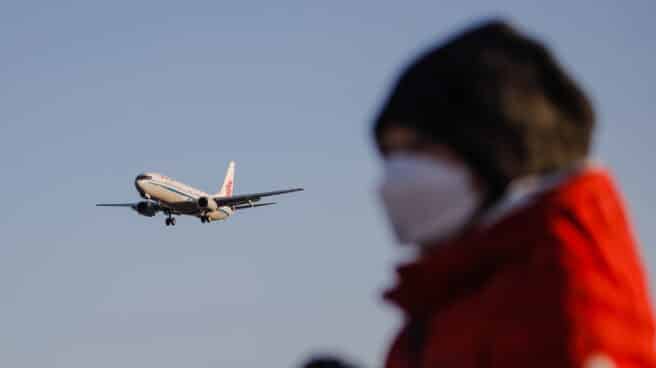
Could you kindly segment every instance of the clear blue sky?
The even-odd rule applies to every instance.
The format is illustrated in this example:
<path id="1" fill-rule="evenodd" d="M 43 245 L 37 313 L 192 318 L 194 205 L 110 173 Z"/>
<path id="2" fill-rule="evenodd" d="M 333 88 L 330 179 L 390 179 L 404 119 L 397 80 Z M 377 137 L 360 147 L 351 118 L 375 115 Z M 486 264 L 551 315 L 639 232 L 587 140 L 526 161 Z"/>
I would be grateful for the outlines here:
<path id="1" fill-rule="evenodd" d="M 384 224 L 373 189 L 380 168 L 369 137 L 370 120 L 400 66 L 419 50 L 483 16 L 500 15 L 547 41 L 595 101 L 599 117 L 596 152 L 616 173 L 628 198 L 649 270 L 656 276 L 656 229 L 653 225 L 656 177 L 652 172 L 656 84 L 655 2 L 651 1 L 496 1 L 401 2 L 333 1 L 315 6 L 303 0 L 222 5 L 216 1 L 56 1 L 19 1 L 0 4 L 0 173 L 3 198 L 0 216 L 0 367 L 286 367 L 297 364 L 312 352 L 337 351 L 371 367 L 378 366 L 399 320 L 396 311 L 379 302 L 379 291 L 392 280 L 392 268 L 401 256 Z M 237 161 L 236 191 L 242 193 L 300 185 L 307 191 L 281 198 L 278 206 L 243 212 L 226 222 L 202 226 L 197 219 L 181 218 L 175 228 L 165 228 L 162 218 L 148 219 L 127 210 L 94 208 L 94 202 L 136 200 L 133 179 L 142 170 L 158 171 L 210 191 L 216 189 L 231 158 Z"/>

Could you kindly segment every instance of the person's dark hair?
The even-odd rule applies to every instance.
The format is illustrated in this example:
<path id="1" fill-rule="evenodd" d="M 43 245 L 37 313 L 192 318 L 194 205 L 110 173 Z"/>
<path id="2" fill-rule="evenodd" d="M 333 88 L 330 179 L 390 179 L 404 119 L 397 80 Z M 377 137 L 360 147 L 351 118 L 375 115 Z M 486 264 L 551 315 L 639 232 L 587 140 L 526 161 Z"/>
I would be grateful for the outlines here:
<path id="1" fill-rule="evenodd" d="M 388 123 L 415 129 L 424 137 L 438 143 L 443 143 L 458 153 L 473 170 L 485 180 L 488 188 L 488 203 L 492 203 L 502 195 L 511 180 L 528 175 L 548 173 L 571 165 L 588 155 L 595 118 L 591 103 L 578 86 L 563 70 L 543 44 L 520 33 L 504 22 L 492 21 L 473 28 L 422 55 L 404 71 L 375 121 L 374 133 L 378 143 Z"/>

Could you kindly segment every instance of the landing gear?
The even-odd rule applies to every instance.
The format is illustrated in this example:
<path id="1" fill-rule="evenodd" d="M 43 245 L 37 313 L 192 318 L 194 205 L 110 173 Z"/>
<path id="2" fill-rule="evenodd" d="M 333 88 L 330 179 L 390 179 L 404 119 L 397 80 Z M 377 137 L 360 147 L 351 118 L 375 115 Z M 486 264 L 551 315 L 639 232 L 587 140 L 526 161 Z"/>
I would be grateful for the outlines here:
<path id="1" fill-rule="evenodd" d="M 205 215 L 201 215 L 200 218 L 201 219 L 201 223 L 209 223 L 210 221 L 209 217 Z"/>
<path id="2" fill-rule="evenodd" d="M 168 226 L 175 226 L 176 222 L 176 219 L 173 217 L 172 217 L 171 213 L 168 213 L 168 217 L 165 220 L 165 225 Z"/>

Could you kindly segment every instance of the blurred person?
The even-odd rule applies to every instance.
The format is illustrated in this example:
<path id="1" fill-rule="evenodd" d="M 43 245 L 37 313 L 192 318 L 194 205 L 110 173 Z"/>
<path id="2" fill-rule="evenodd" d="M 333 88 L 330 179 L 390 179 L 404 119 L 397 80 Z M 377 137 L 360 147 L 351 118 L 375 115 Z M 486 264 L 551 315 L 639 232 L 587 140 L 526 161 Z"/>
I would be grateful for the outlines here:
<path id="1" fill-rule="evenodd" d="M 415 259 L 397 268 L 397 284 L 385 294 L 385 300 L 402 310 L 405 322 L 388 352 L 385 368 L 454 367 L 656 367 L 655 328 L 645 274 L 623 200 L 610 172 L 588 159 L 596 117 L 589 99 L 564 71 L 544 45 L 498 20 L 475 26 L 422 55 L 403 72 L 374 123 L 374 137 L 385 164 L 380 190 L 381 200 L 398 241 L 417 250 Z M 330 367 L 346 366 L 335 360 Z"/>

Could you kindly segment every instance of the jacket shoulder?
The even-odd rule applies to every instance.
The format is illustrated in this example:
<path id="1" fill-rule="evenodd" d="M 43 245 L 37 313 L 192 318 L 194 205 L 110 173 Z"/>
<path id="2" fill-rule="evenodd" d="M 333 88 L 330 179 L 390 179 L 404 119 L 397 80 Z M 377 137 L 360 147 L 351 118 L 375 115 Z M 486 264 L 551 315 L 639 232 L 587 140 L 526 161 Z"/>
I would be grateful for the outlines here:
<path id="1" fill-rule="evenodd" d="M 643 267 L 637 243 L 622 196 L 612 176 L 604 170 L 594 169 L 577 176 L 546 197 L 546 223 L 550 235 L 554 238 L 555 256 L 563 272 L 562 284 L 563 308 L 568 318 L 570 347 L 576 361 L 581 362 L 594 352 L 607 352 L 611 358 L 624 354 L 629 346 L 640 356 L 654 364 L 654 322 L 647 283 L 646 273 Z"/>

